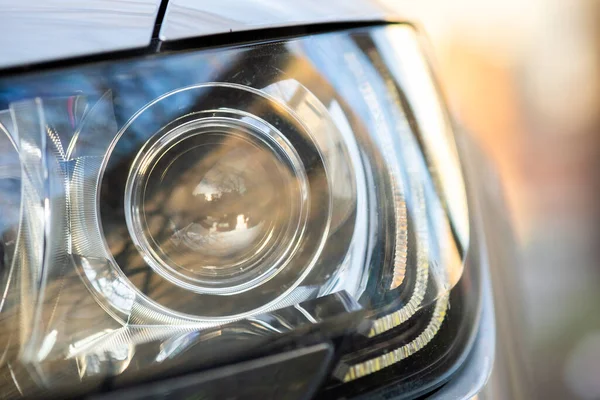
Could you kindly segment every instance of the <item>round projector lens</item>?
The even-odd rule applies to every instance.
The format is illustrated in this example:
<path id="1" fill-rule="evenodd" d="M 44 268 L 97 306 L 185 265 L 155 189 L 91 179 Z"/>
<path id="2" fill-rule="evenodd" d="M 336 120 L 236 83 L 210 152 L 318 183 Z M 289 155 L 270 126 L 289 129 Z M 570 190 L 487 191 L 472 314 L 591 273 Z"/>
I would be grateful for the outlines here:
<path id="1" fill-rule="evenodd" d="M 294 149 L 276 129 L 260 120 L 245 116 L 222 115 L 216 117 L 214 113 L 183 121 L 156 136 L 133 163 L 126 187 L 126 203 L 131 206 L 126 212 L 127 224 L 133 240 L 150 266 L 165 278 L 182 287 L 202 293 L 231 294 L 251 289 L 263 283 L 278 273 L 295 250 L 303 232 L 307 213 L 308 185 L 301 160 Z"/>
<path id="2" fill-rule="evenodd" d="M 315 295 L 315 281 L 330 272 L 327 268 L 319 268 L 322 254 L 329 236 L 332 218 L 332 194 L 326 163 L 316 138 L 321 132 L 317 129 L 308 130 L 302 117 L 281 101 L 260 90 L 233 83 L 207 83 L 170 92 L 146 105 L 122 128 L 113 141 L 101 169 L 99 201 L 99 214 L 112 273 L 135 291 L 135 319 L 146 323 L 191 320 L 204 322 L 229 321 L 275 309 Z"/>

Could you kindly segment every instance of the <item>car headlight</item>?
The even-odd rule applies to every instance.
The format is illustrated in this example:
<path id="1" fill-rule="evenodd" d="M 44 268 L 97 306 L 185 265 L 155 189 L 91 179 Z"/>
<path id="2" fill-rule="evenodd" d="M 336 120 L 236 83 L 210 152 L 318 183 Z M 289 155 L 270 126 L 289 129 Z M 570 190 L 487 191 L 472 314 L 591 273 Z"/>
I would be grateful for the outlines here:
<path id="1" fill-rule="evenodd" d="M 262 44 L 123 60 L 0 79 L 0 210 L 2 299 L 0 305 L 2 346 L 0 385 L 5 396 L 103 391 L 140 380 L 167 376 L 277 353 L 288 348 L 327 342 L 327 351 L 314 359 L 327 367 L 308 369 L 306 377 L 318 372 L 325 377 L 325 393 L 348 396 L 390 382 L 406 382 L 405 395 L 440 382 L 449 368 L 432 368 L 468 340 L 478 302 L 476 272 L 465 269 L 471 233 L 467 194 L 453 134 L 411 26 L 389 25 Z"/>

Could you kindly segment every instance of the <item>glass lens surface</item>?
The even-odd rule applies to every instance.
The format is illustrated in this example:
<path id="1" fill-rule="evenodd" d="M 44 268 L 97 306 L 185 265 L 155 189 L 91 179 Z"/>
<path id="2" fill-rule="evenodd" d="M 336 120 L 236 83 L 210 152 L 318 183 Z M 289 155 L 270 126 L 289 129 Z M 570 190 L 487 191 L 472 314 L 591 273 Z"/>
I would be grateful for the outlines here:
<path id="1" fill-rule="evenodd" d="M 63 388 L 100 390 L 141 373 L 148 382 L 184 366 L 202 370 L 284 347 L 309 334 L 339 345 L 338 364 L 329 377 L 340 385 L 364 379 L 382 369 L 399 365 L 411 374 L 428 363 L 403 364 L 403 359 L 418 360 L 423 348 L 458 319 L 447 319 L 447 312 L 462 313 L 461 304 L 449 311 L 451 289 L 460 281 L 471 235 L 465 187 L 451 128 L 410 26 L 396 25 L 367 27 L 257 44 L 167 53 L 0 77 L 0 353 L 0 397 L 31 396 L 59 393 Z"/>
<path id="2" fill-rule="evenodd" d="M 152 240 L 170 260 L 192 274 L 217 278 L 235 275 L 246 270 L 245 265 L 260 257 L 267 240 L 278 234 L 272 230 L 281 226 L 278 221 L 290 212 L 283 210 L 289 203 L 289 195 L 284 190 L 282 201 L 275 201 L 276 188 L 285 187 L 277 163 L 268 158 L 272 155 L 242 139 L 207 133 L 199 144 L 179 143 L 163 155 L 169 164 L 164 166 L 159 162 L 150 174 L 143 206 L 144 217 L 150 229 Z M 164 225 L 168 225 L 169 229 L 165 236 L 161 236 Z M 267 171 L 274 171 L 271 177 Z"/>
<path id="3" fill-rule="evenodd" d="M 295 171 L 289 157 L 300 163 L 290 146 L 288 155 L 273 141 L 251 126 L 231 121 L 206 121 L 198 120 L 176 128 L 147 151 L 150 156 L 140 161 L 147 173 L 138 174 L 133 166 L 130 186 L 132 191 L 141 191 L 140 195 L 131 197 L 131 211 L 138 214 L 131 218 L 130 231 L 138 240 L 141 250 L 155 258 L 154 265 L 175 279 L 193 283 L 199 291 L 207 287 L 220 287 L 223 291 L 260 284 L 287 254 L 299 238 L 303 201 L 301 182 L 303 176 L 302 171 Z"/>

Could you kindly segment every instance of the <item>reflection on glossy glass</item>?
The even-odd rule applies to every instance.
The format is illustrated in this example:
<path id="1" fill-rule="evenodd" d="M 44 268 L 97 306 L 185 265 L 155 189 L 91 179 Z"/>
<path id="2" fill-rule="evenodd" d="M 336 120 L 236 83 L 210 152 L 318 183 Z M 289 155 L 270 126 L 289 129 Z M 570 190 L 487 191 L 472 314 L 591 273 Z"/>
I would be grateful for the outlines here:
<path id="1" fill-rule="evenodd" d="M 0 308 L 1 338 L 8 337 L 6 359 L 21 369 L 17 374 L 0 374 L 0 388 L 16 385 L 28 395 L 38 386 L 86 381 L 89 376 L 104 377 L 181 359 L 192 348 L 221 354 L 227 343 L 258 337 L 268 344 L 270 336 L 311 325 L 326 336 L 358 333 L 366 347 L 342 359 L 346 371 L 339 379 L 357 379 L 374 371 L 373 364 L 392 365 L 427 345 L 444 322 L 449 290 L 461 274 L 463 253 L 457 250 L 468 231 L 463 212 L 453 195 L 437 188 L 435 178 L 446 177 L 446 171 L 437 171 L 427 154 L 442 152 L 436 159 L 449 161 L 452 179 L 462 179 L 452 152 L 443 144 L 432 150 L 411 126 L 410 110 L 405 108 L 394 67 L 379 48 L 389 48 L 388 37 L 367 31 L 335 33 L 270 45 L 183 53 L 78 68 L 0 80 L 0 104 L 13 111 L 0 114 L 0 122 L 19 127 L 19 155 L 3 141 L 0 145 L 0 213 L 3 259 L 10 253 L 19 255 L 11 276 L 5 262 L 0 272 L 6 295 Z M 21 252 L 8 252 L 6 232 L 19 233 Z M 360 319 L 349 325 L 338 324 L 340 315 L 353 315 L 360 310 Z M 414 333 L 415 342 L 406 341 L 405 331 Z M 456 227 L 458 238 L 448 234 Z M 428 131 L 441 128 L 429 123 Z M 416 313 L 427 306 L 432 312 Z M 462 196 L 462 185 L 454 193 Z"/>
<path id="2" fill-rule="evenodd" d="M 280 208 L 290 201 L 284 197 L 281 202 L 275 201 L 277 181 L 270 178 L 268 171 L 278 171 L 277 163 L 270 163 L 258 148 L 230 139 L 226 143 L 201 145 L 185 150 L 183 154 L 171 157 L 170 165 L 156 177 L 157 190 L 169 192 L 155 210 L 155 204 L 145 204 L 145 212 L 150 226 L 157 211 L 165 216 L 171 229 L 169 243 L 162 242 L 162 250 L 173 260 L 182 259 L 178 264 L 193 273 L 219 277 L 237 272 L 231 270 L 251 258 L 260 256 L 259 249 L 264 247 L 264 241 L 269 238 L 281 212 Z M 186 256 L 189 251 L 201 253 L 197 256 Z M 152 198 L 156 195 L 147 192 L 146 196 Z M 199 260 L 205 265 L 197 266 Z"/>
<path id="3" fill-rule="evenodd" d="M 375 41 L 368 37 L 341 37 L 318 46 L 306 44 L 298 51 L 307 52 L 336 88 L 370 126 L 391 174 L 389 185 L 393 189 L 388 201 L 395 205 L 395 252 L 390 289 L 403 289 L 397 298 L 390 301 L 387 309 L 382 308 L 374 316 L 369 337 L 375 337 L 404 325 L 420 309 L 434 302 L 437 310 L 445 310 L 447 306 L 446 292 L 456 284 L 462 272 L 463 265 L 460 253 L 468 244 L 468 224 L 462 179 L 457 156 L 452 145 L 444 143 L 449 137 L 434 143 L 419 144 L 410 123 L 410 109 L 404 108 L 392 71 L 406 65 L 420 64 L 419 75 L 429 96 L 433 96 L 432 83 L 420 54 L 413 52 L 410 60 L 401 59 L 406 52 L 378 51 L 378 46 L 385 48 L 391 40 Z M 391 340 L 388 344 L 393 351 L 380 358 L 379 347 L 342 360 L 340 380 L 353 380 L 373 373 L 385 366 L 391 366 L 413 352 L 406 353 L 407 349 L 421 348 L 434 337 L 444 317 L 443 311 L 431 319 L 432 329 L 427 329 L 418 341 L 406 347 L 395 347 Z M 412 31 L 403 27 L 396 27 L 377 32 L 376 36 L 389 34 L 397 30 L 399 35 L 412 35 Z M 457 177 L 459 181 L 436 193 L 438 179 L 449 181 Z M 446 135 L 445 126 L 432 127 L 428 122 L 429 135 Z M 430 153 L 436 153 L 447 162 L 432 169 L 436 162 L 429 159 Z M 339 74 L 334 65 L 342 62 L 348 66 L 349 74 Z M 395 61 L 386 63 L 382 56 L 395 57 Z M 440 194 L 448 187 L 452 190 L 452 194 Z M 458 237 L 452 236 L 452 227 L 458 231 Z M 429 104 L 439 108 L 439 100 Z M 426 106 L 423 101 L 416 101 L 420 107 Z M 410 46 L 415 48 L 414 35 Z M 444 209 L 450 203 L 449 211 Z"/>
<path id="4" fill-rule="evenodd" d="M 385 31 L 377 32 L 374 36 L 375 43 L 384 50 L 381 54 L 389 68 L 390 75 L 403 85 L 407 99 L 419 124 L 424 147 L 425 155 L 432 166 L 432 176 L 439 192 L 442 204 L 448 211 L 448 216 L 456 236 L 456 242 L 445 245 L 443 257 L 447 258 L 446 262 L 455 264 L 457 255 L 454 248 L 459 247 L 459 252 L 464 252 L 469 244 L 469 221 L 465 187 L 452 129 L 430 71 L 429 66 L 419 45 L 419 38 L 416 31 L 402 27 L 392 27 Z M 460 277 L 461 271 L 450 270 L 453 282 Z M 403 58 L 401 63 L 398 57 L 401 53 Z"/>
<path id="5" fill-rule="evenodd" d="M 12 122 L 8 111 L 2 111 L 0 115 L 0 313 L 3 309 L 7 298 L 8 287 L 13 275 L 13 258 L 16 245 L 21 202 L 21 169 L 17 149 L 10 131 Z"/>
<path id="6" fill-rule="evenodd" d="M 278 266 L 297 240 L 302 229 L 303 190 L 306 184 L 301 162 L 290 145 L 280 148 L 274 140 L 248 123 L 230 118 L 211 116 L 178 126 L 161 138 L 147 150 L 147 155 L 134 164 L 129 185 L 132 191 L 131 204 L 134 214 L 131 218 L 130 231 L 139 244 L 142 252 L 147 252 L 156 257 L 154 267 L 182 276 L 186 283 L 193 282 L 197 291 L 207 287 L 219 287 L 223 293 L 237 287 L 250 288 L 248 284 L 259 285 L 266 275 Z"/>
<path id="7" fill-rule="evenodd" d="M 302 300 L 314 295 L 315 291 L 301 287 L 320 261 L 331 220 L 330 180 L 317 136 L 325 134 L 334 125 L 321 122 L 328 114 L 321 114 L 308 126 L 281 100 L 253 88 L 237 84 L 208 83 L 178 89 L 156 99 L 140 110 L 116 136 L 106 155 L 102 174 L 101 204 L 115 203 L 109 207 L 101 207 L 100 216 L 110 253 L 109 263 L 125 274 L 142 297 L 136 318 L 147 321 L 194 320 L 205 325 L 225 322 L 288 305 L 291 299 Z M 112 187 L 111 182 L 120 182 L 124 166 L 129 173 L 123 186 Z"/>

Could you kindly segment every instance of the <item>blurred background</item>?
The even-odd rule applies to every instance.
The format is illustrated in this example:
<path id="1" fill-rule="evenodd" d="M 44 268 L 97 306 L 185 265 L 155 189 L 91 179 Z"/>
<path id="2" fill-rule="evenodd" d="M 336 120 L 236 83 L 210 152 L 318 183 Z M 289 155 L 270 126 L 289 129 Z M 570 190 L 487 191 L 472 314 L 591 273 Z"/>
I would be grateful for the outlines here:
<path id="1" fill-rule="evenodd" d="M 419 21 L 431 40 L 435 68 L 453 113 L 491 158 L 501 176 L 518 245 L 520 281 L 512 290 L 524 299 L 526 345 L 537 398 L 600 398 L 600 242 L 600 44 L 600 1 L 588 0 L 380 0 L 398 9 L 412 21 Z"/>

